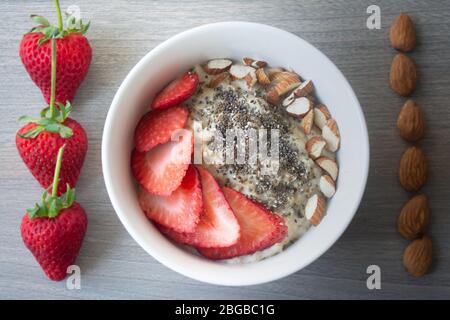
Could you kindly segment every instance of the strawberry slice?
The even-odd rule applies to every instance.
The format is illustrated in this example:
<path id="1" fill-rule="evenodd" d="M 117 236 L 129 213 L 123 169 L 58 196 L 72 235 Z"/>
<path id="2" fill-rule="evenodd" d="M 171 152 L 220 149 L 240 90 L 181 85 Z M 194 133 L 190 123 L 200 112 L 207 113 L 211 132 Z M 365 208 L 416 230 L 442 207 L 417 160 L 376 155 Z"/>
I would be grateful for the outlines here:
<path id="1" fill-rule="evenodd" d="M 178 141 L 171 141 L 157 146 L 146 152 L 140 152 L 136 149 L 132 151 L 131 163 L 132 171 L 136 179 L 147 192 L 159 195 L 170 195 L 173 191 L 179 187 L 182 181 L 190 162 L 193 149 L 193 135 L 191 131 L 183 129 L 177 133 Z"/>
<path id="2" fill-rule="evenodd" d="M 182 106 L 177 106 L 163 110 L 154 110 L 147 113 L 142 117 L 135 130 L 135 141 L 136 149 L 141 152 L 146 152 L 156 146 L 170 141 L 173 134 L 184 127 L 188 118 L 188 111 L 186 107 Z"/>
<path id="3" fill-rule="evenodd" d="M 161 231 L 169 237 L 178 242 L 204 248 L 215 248 L 228 247 L 238 242 L 240 235 L 240 227 L 236 218 L 225 198 L 218 184 L 212 175 L 205 169 L 198 167 L 201 179 L 202 187 L 204 209 L 194 233 L 180 233 L 163 226 L 158 226 Z"/>
<path id="4" fill-rule="evenodd" d="M 285 237 L 287 233 L 287 228 L 282 217 L 275 214 L 251 200 L 241 193 L 230 188 L 224 186 L 223 191 L 227 200 L 234 212 L 237 218 L 241 228 L 241 236 L 239 240 L 235 245 L 224 248 L 199 248 L 198 251 L 204 256 L 214 260 L 231 258 L 252 253 L 269 247 L 276 243 L 281 242 Z"/>
<path id="5" fill-rule="evenodd" d="M 157 95 L 154 99 L 151 105 L 151 109 L 163 109 L 178 105 L 188 99 L 196 90 L 199 82 L 199 78 L 196 72 L 187 72 L 180 77 L 174 80 L 160 92 Z"/>
<path id="6" fill-rule="evenodd" d="M 193 232 L 197 226 L 203 206 L 202 199 L 202 193 L 199 175 L 196 168 L 192 165 L 190 165 L 179 187 L 169 196 L 161 196 L 152 194 L 147 192 L 141 188 L 139 194 L 139 203 L 148 218 L 164 226 L 172 229 L 178 232 Z"/>

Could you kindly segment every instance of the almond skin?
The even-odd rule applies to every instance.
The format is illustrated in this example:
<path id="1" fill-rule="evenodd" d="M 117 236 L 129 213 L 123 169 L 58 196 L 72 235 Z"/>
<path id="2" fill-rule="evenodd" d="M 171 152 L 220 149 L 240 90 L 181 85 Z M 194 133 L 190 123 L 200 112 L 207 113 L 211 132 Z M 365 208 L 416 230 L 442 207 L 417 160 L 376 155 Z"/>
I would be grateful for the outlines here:
<path id="1" fill-rule="evenodd" d="M 414 63 L 409 57 L 402 53 L 398 53 L 394 58 L 391 65 L 390 76 L 390 85 L 393 91 L 397 93 L 402 96 L 408 96 L 415 90 L 417 82 L 417 74 L 416 67 Z"/>
<path id="2" fill-rule="evenodd" d="M 421 277 L 425 275 L 429 269 L 432 263 L 432 257 L 433 253 L 431 240 L 427 236 L 423 236 L 421 239 L 417 239 L 410 243 L 404 252 L 403 263 L 405 268 L 409 273 L 415 277 Z"/>
<path id="3" fill-rule="evenodd" d="M 415 48 L 416 44 L 416 34 L 415 27 L 411 18 L 406 14 L 403 13 L 396 17 L 396 18 L 391 26 L 390 33 L 390 40 L 392 47 L 398 50 L 405 52 L 410 52 Z"/>
<path id="4" fill-rule="evenodd" d="M 425 228 L 428 224 L 429 220 L 429 213 L 428 202 L 426 197 L 424 194 L 415 196 L 408 201 L 404 206 L 401 211 L 397 221 L 397 228 L 400 234 L 408 240 L 412 240 L 416 239 L 422 235 Z"/>
<path id="5" fill-rule="evenodd" d="M 317 226 L 321 221 L 325 213 L 326 201 L 323 197 L 317 194 L 316 194 L 309 198 L 305 207 L 305 216 L 312 225 Z"/>
<path id="6" fill-rule="evenodd" d="M 271 87 L 277 92 L 279 96 L 282 96 L 291 91 L 297 88 L 301 83 L 301 81 L 298 75 L 294 73 L 285 71 L 275 74 L 271 79 Z"/>
<path id="7" fill-rule="evenodd" d="M 321 156 L 324 149 L 326 145 L 326 141 L 320 136 L 315 136 L 311 138 L 305 143 L 305 148 L 308 153 L 309 157 L 314 160 Z"/>
<path id="8" fill-rule="evenodd" d="M 414 100 L 411 99 L 406 101 L 402 108 L 397 121 L 397 127 L 402 138 L 408 141 L 412 142 L 416 141 L 420 139 L 424 136 L 425 126 L 425 122 L 423 114 L 420 107 Z"/>
<path id="9" fill-rule="evenodd" d="M 210 88 L 214 88 L 218 86 L 219 85 L 224 81 L 229 78 L 230 74 L 227 72 L 223 72 L 213 77 L 210 81 L 207 86 Z"/>
<path id="10" fill-rule="evenodd" d="M 272 82 L 273 79 L 277 74 L 286 71 L 282 68 L 269 68 L 266 72 L 267 75 Z"/>
<path id="11" fill-rule="evenodd" d="M 258 81 L 261 85 L 265 86 L 270 84 L 270 80 L 264 69 L 265 68 L 260 68 L 256 70 L 256 76 Z"/>
<path id="12" fill-rule="evenodd" d="M 325 156 L 321 156 L 315 160 L 316 164 L 332 177 L 333 180 L 336 181 L 338 177 L 339 173 L 339 168 L 337 163 L 336 160 Z"/>
<path id="13" fill-rule="evenodd" d="M 314 115 L 314 111 L 313 109 L 309 109 L 311 110 L 305 115 L 301 121 L 300 126 L 303 130 L 306 135 L 309 135 L 311 132 L 313 124 Z"/>
<path id="14" fill-rule="evenodd" d="M 399 174 L 399 178 L 400 182 L 404 189 L 411 192 L 418 191 L 425 183 L 427 179 L 428 171 L 427 161 L 425 155 L 421 149 L 415 146 L 412 146 L 405 151 L 401 159 L 400 163 Z"/>
<path id="15" fill-rule="evenodd" d="M 337 123 L 334 119 L 329 119 L 326 123 L 324 127 L 322 129 L 322 136 L 327 143 L 327 147 L 331 152 L 335 152 L 339 149 L 340 145 L 340 134 Z"/>
<path id="16" fill-rule="evenodd" d="M 271 104 L 276 105 L 279 103 L 280 99 L 280 97 L 277 91 L 273 88 L 270 88 L 266 93 L 266 100 Z"/>
<path id="17" fill-rule="evenodd" d="M 314 108 L 315 114 L 314 121 L 315 125 L 321 129 L 325 126 L 327 121 L 330 119 L 331 119 L 331 115 L 328 109 L 325 105 L 321 104 L 319 104 Z"/>

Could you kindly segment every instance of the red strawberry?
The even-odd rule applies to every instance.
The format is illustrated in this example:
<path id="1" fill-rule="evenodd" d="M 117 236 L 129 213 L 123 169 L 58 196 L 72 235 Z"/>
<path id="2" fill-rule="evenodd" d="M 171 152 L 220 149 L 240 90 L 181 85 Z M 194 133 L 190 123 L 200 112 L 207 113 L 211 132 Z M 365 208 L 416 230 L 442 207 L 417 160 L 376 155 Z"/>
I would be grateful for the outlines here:
<path id="1" fill-rule="evenodd" d="M 184 127 L 187 121 L 188 115 L 188 111 L 186 107 L 181 106 L 177 106 L 168 109 L 160 110 L 154 110 L 149 112 L 142 117 L 135 131 L 135 141 L 136 149 L 141 152 L 146 152 L 156 146 L 170 141 L 173 134 Z"/>
<path id="2" fill-rule="evenodd" d="M 225 259 L 253 253 L 271 246 L 276 243 L 281 242 L 285 237 L 287 233 L 287 227 L 285 226 L 283 218 L 271 212 L 260 205 L 249 199 L 241 193 L 224 186 L 223 191 L 228 202 L 232 208 L 238 220 L 241 227 L 241 236 L 238 242 L 234 245 L 224 248 L 202 248 L 198 249 L 201 254 L 211 259 Z"/>
<path id="3" fill-rule="evenodd" d="M 174 80 L 160 92 L 157 95 L 154 99 L 151 105 L 151 109 L 163 109 L 178 105 L 186 100 L 193 95 L 197 88 L 199 82 L 199 78 L 196 72 L 187 72 L 180 77 Z"/>
<path id="4" fill-rule="evenodd" d="M 143 210 L 149 218 L 160 224 L 179 232 L 193 232 L 198 222 L 203 207 L 202 198 L 202 194 L 199 175 L 195 167 L 190 165 L 180 186 L 169 196 L 160 196 L 149 193 L 141 188 L 139 194 L 139 202 Z"/>
<path id="5" fill-rule="evenodd" d="M 68 27 L 64 31 L 61 21 L 59 27 L 51 26 L 47 20 L 40 16 L 32 16 L 33 20 L 40 26 L 33 28 L 31 32 L 24 35 L 20 43 L 19 52 L 20 57 L 24 66 L 31 78 L 41 90 L 47 103 L 50 103 L 51 83 L 51 45 L 49 40 L 53 34 L 56 38 L 58 54 L 56 69 L 56 101 L 64 104 L 68 101 L 73 101 L 76 92 L 87 73 L 92 59 L 92 51 L 88 41 L 84 35 L 90 24 L 84 25 L 80 22 L 80 27 L 75 27 L 73 17 L 68 19 Z M 59 9 L 57 14 L 61 15 Z"/>
<path id="6" fill-rule="evenodd" d="M 178 242 L 204 248 L 215 248 L 228 247 L 237 243 L 240 236 L 240 227 L 237 220 L 225 198 L 218 184 L 212 175 L 205 169 L 198 167 L 201 179 L 203 196 L 204 211 L 196 228 L 193 233 L 180 233 L 168 228 L 162 226 L 158 226 L 162 232 L 174 240 Z"/>
<path id="7" fill-rule="evenodd" d="M 65 138 L 58 133 L 43 131 L 33 138 L 25 138 L 20 136 L 35 129 L 40 126 L 35 123 L 28 123 L 19 130 L 16 136 L 16 145 L 20 155 L 32 174 L 36 178 L 43 188 L 47 189 L 51 185 L 56 162 L 56 155 L 60 147 L 65 145 L 65 155 L 63 162 L 64 171 L 61 174 L 58 195 L 66 191 L 66 184 L 75 187 L 83 164 L 88 145 L 86 133 L 80 124 L 71 118 L 67 118 L 62 124 L 68 128 L 70 128 L 73 133 L 71 137 Z"/>
<path id="8" fill-rule="evenodd" d="M 169 195 L 179 187 L 188 168 L 190 162 L 193 149 L 193 135 L 191 131 L 183 129 L 178 132 L 178 141 L 171 141 L 157 146 L 145 153 L 135 149 L 132 153 L 131 162 L 132 171 L 136 179 L 146 191 L 158 195 Z"/>
<path id="9" fill-rule="evenodd" d="M 40 204 L 36 204 L 33 209 L 28 209 L 22 220 L 21 227 L 21 236 L 26 246 L 32 253 L 48 277 L 52 280 L 60 280 L 64 279 L 67 273 L 67 267 L 71 265 L 75 262 L 85 234 L 87 225 L 87 218 L 84 210 L 75 200 L 75 192 L 68 186 L 67 192 L 59 198 L 57 195 L 57 189 L 64 147 L 58 150 L 54 180 L 55 182 L 52 189 L 52 194 L 50 195 L 45 191 Z"/>
<path id="10" fill-rule="evenodd" d="M 30 218 L 28 212 L 23 216 L 21 227 L 21 236 L 26 246 L 32 253 L 41 266 L 47 276 L 52 280 L 59 281 L 65 278 L 67 274 L 67 267 L 74 264 L 84 237 L 87 225 L 87 218 L 84 210 L 77 202 L 73 202 L 72 206 L 59 212 L 58 216 L 55 218 L 44 217 Z"/>

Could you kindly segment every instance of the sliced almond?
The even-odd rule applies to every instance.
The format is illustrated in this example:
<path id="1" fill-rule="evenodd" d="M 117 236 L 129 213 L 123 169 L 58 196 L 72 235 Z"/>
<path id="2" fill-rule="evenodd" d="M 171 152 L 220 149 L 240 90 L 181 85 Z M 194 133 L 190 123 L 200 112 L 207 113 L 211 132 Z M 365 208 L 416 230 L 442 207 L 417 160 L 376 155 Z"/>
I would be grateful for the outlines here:
<path id="1" fill-rule="evenodd" d="M 322 136 L 327 143 L 327 147 L 331 152 L 335 152 L 339 149 L 340 145 L 340 135 L 337 123 L 334 119 L 329 119 L 326 123 L 324 127 L 322 129 Z"/>
<path id="2" fill-rule="evenodd" d="M 331 118 L 331 115 L 328 109 L 325 105 L 321 104 L 319 105 L 318 105 L 314 108 L 315 114 L 314 121 L 315 125 L 321 129 L 325 126 L 327 121 Z"/>
<path id="3" fill-rule="evenodd" d="M 289 105 L 286 109 L 287 112 L 292 115 L 298 117 L 302 117 L 306 115 L 312 108 L 313 106 L 311 100 L 307 98 L 303 97 L 301 98 L 295 99 L 292 104 Z"/>
<path id="4" fill-rule="evenodd" d="M 312 225 L 317 226 L 323 218 L 325 211 L 326 202 L 324 198 L 317 194 L 315 194 L 309 198 L 305 207 L 305 216 L 306 218 Z"/>
<path id="5" fill-rule="evenodd" d="M 305 148 L 308 153 L 309 157 L 314 160 L 321 156 L 322 152 L 326 145 L 326 141 L 320 136 L 314 136 L 307 141 L 305 145 Z"/>
<path id="6" fill-rule="evenodd" d="M 255 72 L 254 68 L 245 65 L 239 64 L 235 64 L 230 67 L 230 75 L 231 75 L 233 79 L 243 79 L 249 74 L 253 72 Z"/>
<path id="7" fill-rule="evenodd" d="M 284 100 L 283 98 L 282 105 L 282 106 L 286 107 L 293 103 L 296 98 L 296 95 L 295 97 L 294 92 L 292 92 L 292 93 L 288 95 Z"/>
<path id="8" fill-rule="evenodd" d="M 316 164 L 331 176 L 331 178 L 335 181 L 337 180 L 339 169 L 336 161 L 330 158 L 325 156 L 322 156 L 317 159 L 316 160 Z"/>
<path id="9" fill-rule="evenodd" d="M 251 87 L 257 82 L 256 75 L 255 69 L 249 66 L 242 65 L 238 64 L 233 64 L 235 65 L 232 65 L 229 71 L 232 80 L 245 80 L 248 86 Z"/>
<path id="10" fill-rule="evenodd" d="M 306 135 L 310 134 L 313 126 L 314 111 L 312 108 L 303 118 L 301 121 L 300 125 Z"/>
<path id="11" fill-rule="evenodd" d="M 312 92 L 314 88 L 313 84 L 311 80 L 307 80 L 301 83 L 301 84 L 294 92 L 297 97 L 304 97 L 308 95 Z"/>
<path id="12" fill-rule="evenodd" d="M 251 58 L 245 57 L 247 58 L 243 58 L 243 63 L 246 65 L 251 66 L 255 68 L 265 68 L 263 67 L 267 66 L 267 62 L 260 60 L 255 60 Z"/>
<path id="13" fill-rule="evenodd" d="M 261 85 L 265 86 L 270 84 L 270 80 L 264 69 L 265 68 L 260 68 L 256 70 L 256 76 L 258 81 Z"/>
<path id="14" fill-rule="evenodd" d="M 209 74 L 212 75 L 216 75 L 228 70 L 231 66 L 232 65 L 232 61 L 228 59 L 215 59 L 208 61 L 203 67 L 204 71 Z"/>
<path id="15" fill-rule="evenodd" d="M 207 86 L 210 88 L 214 88 L 218 86 L 221 83 L 227 79 L 230 75 L 228 72 L 224 72 L 217 75 L 210 80 Z"/>
<path id="16" fill-rule="evenodd" d="M 319 180 L 319 187 L 321 191 L 325 196 L 325 197 L 330 198 L 334 195 L 336 191 L 336 187 L 335 183 L 332 178 L 328 175 L 322 175 Z"/>

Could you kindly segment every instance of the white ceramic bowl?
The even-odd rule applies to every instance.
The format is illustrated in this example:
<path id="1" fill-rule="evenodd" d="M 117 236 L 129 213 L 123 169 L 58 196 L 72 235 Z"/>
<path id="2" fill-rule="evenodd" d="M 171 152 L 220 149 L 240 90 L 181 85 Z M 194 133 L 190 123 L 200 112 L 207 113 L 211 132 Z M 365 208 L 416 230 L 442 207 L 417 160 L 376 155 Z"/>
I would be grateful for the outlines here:
<path id="1" fill-rule="evenodd" d="M 249 285 L 262 283 L 281 278 L 302 269 L 320 256 L 335 243 L 353 218 L 364 192 L 369 168 L 369 144 L 365 120 L 356 96 L 346 79 L 333 63 L 317 49 L 297 36 L 282 30 L 261 24 L 241 22 L 226 22 L 201 26 L 179 34 L 159 45 L 140 60 L 127 76 L 118 90 L 111 105 L 104 128 L 102 146 L 102 161 L 105 183 L 113 206 L 123 225 L 140 246 L 156 259 L 168 267 L 186 276 L 209 283 L 224 285 Z M 147 219 L 139 207 L 135 185 L 130 168 L 130 153 L 133 148 L 133 135 L 135 127 L 142 114 L 146 112 L 152 97 L 170 81 L 194 65 L 212 58 L 227 57 L 239 60 L 247 56 L 264 60 L 273 66 L 291 67 L 304 78 L 313 80 L 319 99 L 327 105 L 340 127 L 342 145 L 338 155 L 340 170 L 337 192 L 329 203 L 327 213 L 320 225 L 312 228 L 300 239 L 281 253 L 259 262 L 240 265 L 232 265 L 211 261 L 182 249 L 165 238 Z"/>

